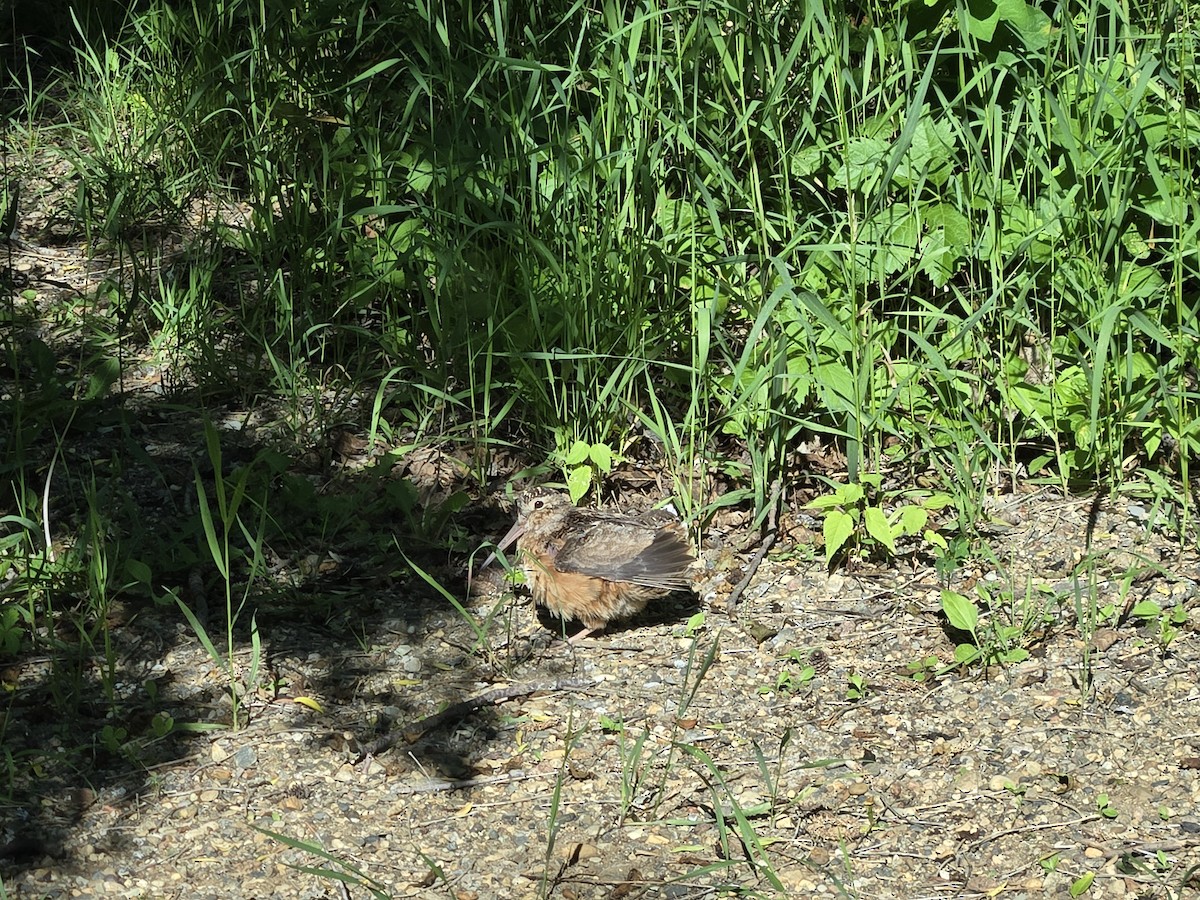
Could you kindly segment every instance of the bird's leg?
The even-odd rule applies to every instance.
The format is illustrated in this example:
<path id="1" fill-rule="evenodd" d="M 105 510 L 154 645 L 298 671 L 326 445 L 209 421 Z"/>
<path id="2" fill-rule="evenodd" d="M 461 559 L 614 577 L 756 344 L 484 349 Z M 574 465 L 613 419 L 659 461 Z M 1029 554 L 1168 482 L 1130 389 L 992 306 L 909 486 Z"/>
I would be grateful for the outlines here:
<path id="1" fill-rule="evenodd" d="M 578 645 L 584 639 L 591 635 L 603 630 L 603 625 L 592 627 L 585 627 L 569 638 L 567 642 L 572 645 Z"/>

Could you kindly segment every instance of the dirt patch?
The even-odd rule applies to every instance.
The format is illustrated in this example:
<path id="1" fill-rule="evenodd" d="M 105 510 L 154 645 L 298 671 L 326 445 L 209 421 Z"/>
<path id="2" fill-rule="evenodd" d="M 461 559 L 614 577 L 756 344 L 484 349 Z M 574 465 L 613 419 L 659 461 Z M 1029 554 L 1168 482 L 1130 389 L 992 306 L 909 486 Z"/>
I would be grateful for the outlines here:
<path id="1" fill-rule="evenodd" d="M 1092 896 L 1170 896 L 1192 886 L 1200 859 L 1200 715 L 1193 557 L 1146 529 L 1137 509 L 1106 507 L 1094 523 L 1092 551 L 1080 566 L 1089 506 L 1046 498 L 1010 498 L 1007 528 L 993 540 L 999 567 L 957 574 L 958 590 L 987 585 L 996 599 L 981 621 L 1019 621 L 1029 658 L 1009 665 L 953 669 L 955 636 L 941 613 L 939 587 L 927 573 L 826 574 L 820 566 L 768 559 L 731 622 L 722 615 L 726 576 L 711 578 L 700 597 L 703 623 L 669 607 L 572 649 L 526 603 L 487 594 L 473 602 L 481 619 L 500 600 L 482 646 L 462 615 L 384 584 L 319 625 L 270 614 L 260 626 L 274 691 L 253 698 L 245 730 L 171 734 L 147 771 L 100 747 L 95 774 L 6 810 L 6 885 L 18 896 L 344 897 L 336 880 L 312 868 L 341 872 L 354 895 L 424 896 L 701 897 L 724 891 L 877 897 L 1012 896 L 1059 893 L 1093 875 Z M 139 617 L 119 630 L 138 666 L 122 666 L 118 690 L 137 696 L 156 683 L 154 708 L 182 724 L 229 720 L 224 676 L 177 615 Z M 15 750 L 62 736 L 36 716 L 38 666 L 28 665 L 11 688 L 6 744 Z M 384 733 L 402 735 L 392 748 L 361 759 L 364 747 Z M 1113 605 L 1108 619 L 1082 623 L 1076 611 Z M 1126 614 L 1145 599 L 1158 602 L 1162 617 Z M 1164 633 L 1176 605 L 1190 612 Z"/>

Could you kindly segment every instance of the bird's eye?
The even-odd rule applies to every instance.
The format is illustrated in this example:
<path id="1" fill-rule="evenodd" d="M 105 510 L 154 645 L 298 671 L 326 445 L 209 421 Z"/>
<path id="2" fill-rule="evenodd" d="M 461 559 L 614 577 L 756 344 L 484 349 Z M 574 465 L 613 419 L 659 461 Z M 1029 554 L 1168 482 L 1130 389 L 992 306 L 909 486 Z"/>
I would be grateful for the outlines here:
<path id="1" fill-rule="evenodd" d="M 544 504 L 544 499 L 538 499 L 533 502 L 533 509 L 539 509 L 543 508 Z"/>

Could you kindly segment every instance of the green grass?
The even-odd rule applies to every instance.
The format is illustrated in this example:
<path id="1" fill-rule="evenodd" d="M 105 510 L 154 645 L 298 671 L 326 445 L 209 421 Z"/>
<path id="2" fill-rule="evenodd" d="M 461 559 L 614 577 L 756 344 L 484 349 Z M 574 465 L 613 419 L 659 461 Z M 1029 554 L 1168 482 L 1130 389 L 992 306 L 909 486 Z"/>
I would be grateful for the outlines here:
<path id="1" fill-rule="evenodd" d="M 116 300 L 122 327 L 132 319 L 187 358 L 200 383 L 307 396 L 332 377 L 354 391 L 381 386 L 377 422 L 492 447 L 517 439 L 560 466 L 575 441 L 653 457 L 684 486 L 730 435 L 750 452 L 721 469 L 740 496 L 765 506 L 773 477 L 796 472 L 795 443 L 813 435 L 845 449 L 851 476 L 888 469 L 953 472 L 966 528 L 989 472 L 1051 476 L 1064 486 L 1120 482 L 1128 456 L 1184 474 L 1196 439 L 1193 326 L 1196 226 L 1192 156 L 1200 121 L 1189 107 L 1195 43 L 1148 7 L 1084 6 L 1062 22 L 1021 3 L 980 21 L 968 6 L 719 5 L 697 1 L 666 13 L 608 3 L 531 11 L 517 5 L 346 7 L 336 19 L 305 18 L 287 4 L 229 3 L 218 10 L 151 3 L 102 31 L 88 15 L 75 18 L 74 64 L 62 66 L 61 145 L 81 177 L 76 220 L 92 241 L 121 241 L 145 272 L 161 270 L 153 249 L 130 242 L 178 219 L 194 197 L 242 201 L 250 214 L 245 224 L 210 219 L 180 277 L 135 280 Z"/>

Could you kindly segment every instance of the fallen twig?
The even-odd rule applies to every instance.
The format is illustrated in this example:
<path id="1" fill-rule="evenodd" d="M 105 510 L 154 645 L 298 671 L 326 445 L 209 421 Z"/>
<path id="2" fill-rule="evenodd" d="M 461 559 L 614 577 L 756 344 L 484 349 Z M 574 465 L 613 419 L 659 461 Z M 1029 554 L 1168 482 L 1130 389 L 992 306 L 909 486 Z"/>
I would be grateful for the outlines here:
<path id="1" fill-rule="evenodd" d="M 726 612 L 731 618 L 735 613 L 737 604 L 741 596 L 745 592 L 761 563 L 776 541 L 778 534 L 777 524 L 782 481 L 778 476 L 773 482 L 767 520 L 767 529 L 759 548 L 749 565 L 744 576 L 730 594 L 726 604 Z"/>

